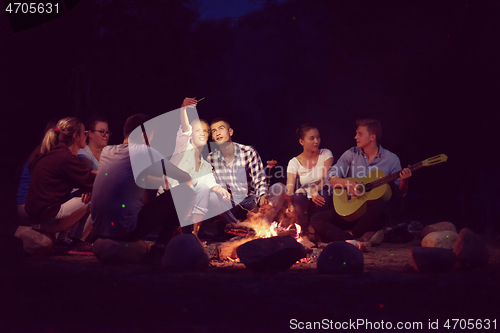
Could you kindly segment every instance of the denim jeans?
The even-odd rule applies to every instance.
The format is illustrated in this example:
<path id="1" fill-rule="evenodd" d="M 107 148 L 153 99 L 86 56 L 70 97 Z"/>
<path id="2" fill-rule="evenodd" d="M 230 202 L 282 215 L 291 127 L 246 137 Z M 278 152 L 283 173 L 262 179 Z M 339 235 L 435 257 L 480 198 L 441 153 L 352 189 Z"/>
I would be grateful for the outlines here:
<path id="1" fill-rule="evenodd" d="M 207 213 L 208 209 L 209 202 L 209 198 L 211 190 L 205 183 L 198 183 L 194 188 L 194 196 L 195 194 L 194 202 L 194 206 L 192 212 L 192 214 L 199 214 L 204 215 Z"/>

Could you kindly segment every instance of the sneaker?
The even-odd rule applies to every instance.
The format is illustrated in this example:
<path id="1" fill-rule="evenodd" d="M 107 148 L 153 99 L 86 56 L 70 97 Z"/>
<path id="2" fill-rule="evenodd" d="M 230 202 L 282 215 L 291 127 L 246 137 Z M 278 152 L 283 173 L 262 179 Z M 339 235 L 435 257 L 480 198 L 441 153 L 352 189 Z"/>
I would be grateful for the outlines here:
<path id="1" fill-rule="evenodd" d="M 68 254 L 76 255 L 89 256 L 94 256 L 93 249 L 93 245 L 89 243 L 79 240 L 74 240 L 71 245 L 71 249 L 68 252 Z"/>
<path id="2" fill-rule="evenodd" d="M 384 231 L 385 230 L 381 229 L 374 234 L 369 241 L 370 242 L 372 246 L 377 246 L 381 244 L 384 240 Z"/>
<path id="3" fill-rule="evenodd" d="M 345 242 L 349 243 L 355 246 L 362 252 L 369 252 L 369 251 L 371 247 L 371 243 L 369 242 L 365 242 L 353 240 L 346 240 Z"/>

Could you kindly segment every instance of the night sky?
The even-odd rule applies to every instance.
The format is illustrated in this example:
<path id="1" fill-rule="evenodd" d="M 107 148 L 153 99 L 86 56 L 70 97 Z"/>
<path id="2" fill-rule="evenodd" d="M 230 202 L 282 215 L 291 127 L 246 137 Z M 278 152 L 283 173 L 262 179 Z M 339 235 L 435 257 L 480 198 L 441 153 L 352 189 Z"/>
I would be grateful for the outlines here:
<path id="1" fill-rule="evenodd" d="M 180 1 L 87 0 L 81 2 L 62 17 L 36 27 L 13 34 L 5 13 L 0 14 L 0 85 L 2 121 L 1 139 L 4 144 L 2 158 L 3 210 L 13 208 L 17 178 L 24 161 L 40 140 L 45 123 L 53 117 L 102 115 L 107 118 L 114 134 L 109 144 L 120 144 L 123 123 L 129 115 L 141 112 L 153 117 L 179 107 L 184 97 L 207 97 L 197 106 L 200 117 L 209 120 L 222 115 L 231 120 L 236 142 L 255 146 L 264 161 L 276 158 L 282 167 L 302 151 L 294 134 L 296 126 L 306 121 L 316 124 L 322 136 L 321 147 L 331 149 L 336 159 L 354 144 L 355 119 L 378 118 L 383 126 L 382 145 L 399 156 L 403 167 L 443 152 L 450 158 L 446 164 L 415 172 L 410 182 L 406 219 L 451 220 L 480 227 L 499 217 L 499 196 L 493 190 L 497 184 L 498 159 L 494 151 L 498 140 L 499 74 L 500 3 L 493 1 L 337 1 L 322 0 L 254 1 Z M 485 206 L 492 208 L 490 215 L 480 215 Z"/>

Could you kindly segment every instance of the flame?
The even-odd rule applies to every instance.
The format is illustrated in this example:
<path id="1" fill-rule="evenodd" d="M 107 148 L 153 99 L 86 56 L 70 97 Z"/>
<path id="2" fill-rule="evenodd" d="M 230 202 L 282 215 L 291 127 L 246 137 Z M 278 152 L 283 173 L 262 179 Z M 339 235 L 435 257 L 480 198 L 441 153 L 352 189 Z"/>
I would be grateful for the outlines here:
<path id="1" fill-rule="evenodd" d="M 262 220 L 253 220 L 255 221 L 247 222 L 243 222 L 244 225 L 254 230 L 255 232 L 255 238 L 269 238 L 278 235 L 277 230 L 278 232 L 278 224 L 276 221 L 269 225 L 264 221 Z"/>
<path id="2" fill-rule="evenodd" d="M 285 228 L 281 226 L 281 222 L 274 221 L 270 225 L 263 220 L 256 219 L 252 220 L 254 221 L 242 222 L 242 224 L 248 227 L 253 229 L 255 232 L 255 238 L 268 238 L 273 237 L 278 235 L 280 231 L 286 231 L 291 230 L 292 224 Z M 301 228 L 299 224 L 294 224 L 296 230 L 295 239 L 300 242 L 301 240 L 300 233 L 301 235 Z"/>
<path id="3" fill-rule="evenodd" d="M 235 248 L 240 245 L 257 238 L 268 238 L 273 237 L 290 230 L 295 225 L 295 234 L 294 238 L 301 244 L 303 244 L 303 241 L 301 237 L 301 229 L 300 225 L 296 224 L 289 225 L 288 227 L 282 227 L 281 222 L 274 221 L 270 225 L 258 214 L 252 214 L 247 221 L 241 222 L 241 225 L 250 228 L 254 230 L 255 234 L 249 237 L 244 238 L 238 241 L 233 244 Z M 233 259 L 230 257 L 224 258 L 231 262 L 236 263 L 240 262 L 239 258 Z M 299 263 L 305 263 L 309 262 L 307 258 L 304 258 L 296 262 Z"/>

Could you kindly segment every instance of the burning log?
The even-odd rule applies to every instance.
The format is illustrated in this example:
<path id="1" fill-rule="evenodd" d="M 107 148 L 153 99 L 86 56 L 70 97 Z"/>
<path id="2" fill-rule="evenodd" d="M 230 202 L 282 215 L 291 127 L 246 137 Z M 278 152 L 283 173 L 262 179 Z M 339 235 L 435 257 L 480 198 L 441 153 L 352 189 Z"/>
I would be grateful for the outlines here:
<path id="1" fill-rule="evenodd" d="M 231 259 L 237 259 L 238 257 L 236 252 L 236 248 L 241 245 L 253 239 L 242 236 L 237 236 L 239 237 L 234 237 L 228 241 L 216 244 L 216 256 L 218 260 L 222 260 L 230 258 Z"/>
<path id="2" fill-rule="evenodd" d="M 238 256 L 236 248 L 245 243 L 256 239 L 263 238 L 276 237 L 274 236 L 297 238 L 300 242 L 300 226 L 297 224 L 288 224 L 287 227 L 283 227 L 281 223 L 275 222 L 270 224 L 265 221 L 264 213 L 261 206 L 261 210 L 257 212 L 251 210 L 247 215 L 247 220 L 243 222 L 233 223 L 226 225 L 225 232 L 231 234 L 239 236 L 237 237 L 233 237 L 230 241 L 216 244 L 216 258 L 220 260 L 229 259 L 237 259 Z"/>
<path id="3" fill-rule="evenodd" d="M 276 236 L 276 237 L 256 239 L 245 243 L 237 247 L 236 251 L 241 262 L 250 269 L 257 271 L 279 271 L 288 269 L 299 260 L 306 257 L 306 249 L 291 236 Z"/>
<path id="4" fill-rule="evenodd" d="M 243 236 L 246 237 L 251 236 L 251 237 L 255 236 L 255 231 L 252 229 L 248 227 L 241 224 L 230 223 L 225 226 L 225 232 L 231 234 L 239 236 Z"/>

